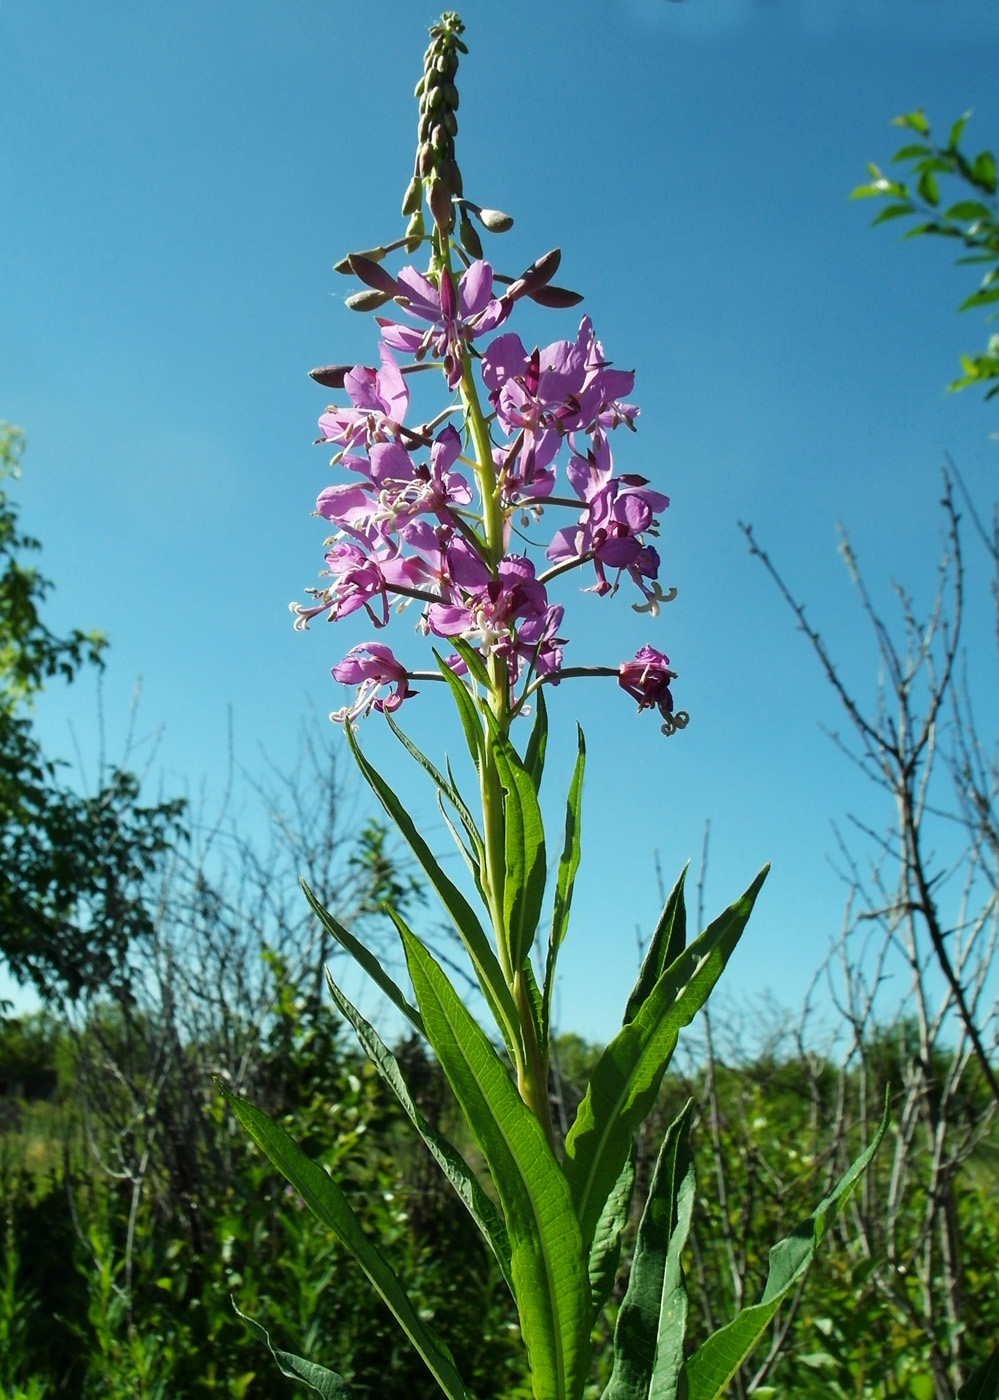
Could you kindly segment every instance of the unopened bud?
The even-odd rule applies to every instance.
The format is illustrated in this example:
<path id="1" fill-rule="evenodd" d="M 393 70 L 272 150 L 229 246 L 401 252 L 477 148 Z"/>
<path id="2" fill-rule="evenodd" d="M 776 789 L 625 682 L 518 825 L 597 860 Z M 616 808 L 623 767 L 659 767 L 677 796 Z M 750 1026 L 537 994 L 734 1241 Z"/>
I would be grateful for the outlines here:
<path id="1" fill-rule="evenodd" d="M 443 122 L 445 130 L 452 139 L 456 136 L 458 129 L 457 119 L 451 109 L 444 112 Z"/>
<path id="2" fill-rule="evenodd" d="M 561 259 L 560 249 L 554 249 L 538 259 L 517 279 L 511 284 L 505 296 L 506 301 L 514 301 L 525 295 L 533 297 L 538 290 L 546 286 L 557 270 Z"/>
<path id="3" fill-rule="evenodd" d="M 419 148 L 418 159 L 419 174 L 421 178 L 425 178 L 431 174 L 434 168 L 435 162 L 435 156 L 433 151 L 429 145 L 424 142 Z"/>
<path id="4" fill-rule="evenodd" d="M 354 274 L 369 287 L 384 293 L 389 297 L 394 297 L 398 291 L 397 283 L 390 273 L 376 261 L 362 254 L 350 254 L 349 259 L 350 267 Z"/>
<path id="5" fill-rule="evenodd" d="M 462 246 L 471 257 L 480 260 L 483 256 L 483 251 L 480 239 L 474 227 L 468 218 L 464 214 L 459 223 L 459 238 Z"/>
<path id="6" fill-rule="evenodd" d="M 407 188 L 404 196 L 401 213 L 405 216 L 413 215 L 420 210 L 422 200 L 422 184 L 418 177 L 414 176 Z"/>
<path id="7" fill-rule="evenodd" d="M 443 154 L 446 148 L 447 142 L 447 133 L 443 125 L 438 124 L 433 127 L 429 137 L 429 141 L 435 152 Z"/>
<path id="8" fill-rule="evenodd" d="M 583 295 L 560 287 L 547 285 L 527 294 L 531 299 L 542 306 L 557 309 L 565 309 L 579 304 L 583 299 Z"/>
<path id="9" fill-rule="evenodd" d="M 414 89 L 414 97 L 420 98 L 425 91 L 426 81 L 424 76 L 421 76 Z"/>
<path id="10" fill-rule="evenodd" d="M 317 383 L 325 387 L 340 389 L 344 387 L 346 377 L 353 367 L 349 365 L 333 365 L 315 368 L 309 371 L 309 377 Z"/>
<path id="11" fill-rule="evenodd" d="M 449 233 L 454 224 L 454 210 L 449 192 L 441 179 L 435 178 L 431 185 L 429 195 L 429 204 L 436 226 L 445 234 Z"/>
<path id="12" fill-rule="evenodd" d="M 364 312 L 371 311 L 379 308 L 391 299 L 391 294 L 373 289 L 360 292 L 345 299 L 345 306 L 353 311 Z"/>
<path id="13" fill-rule="evenodd" d="M 448 109 L 455 111 L 459 108 L 459 96 L 458 91 L 453 82 L 447 81 L 442 88 L 444 102 Z"/>
<path id="14" fill-rule="evenodd" d="M 416 210 L 407 226 L 407 236 L 404 246 L 406 252 L 412 254 L 419 248 L 425 233 L 425 225 L 422 210 Z"/>
<path id="15" fill-rule="evenodd" d="M 463 186 L 461 174 L 458 166 L 452 155 L 441 163 L 440 172 L 441 177 L 453 196 L 460 197 L 463 192 Z"/>
<path id="16" fill-rule="evenodd" d="M 489 232 L 496 233 L 503 233 L 512 228 L 514 222 L 511 216 L 496 210 L 483 208 L 476 211 L 480 221 Z"/>

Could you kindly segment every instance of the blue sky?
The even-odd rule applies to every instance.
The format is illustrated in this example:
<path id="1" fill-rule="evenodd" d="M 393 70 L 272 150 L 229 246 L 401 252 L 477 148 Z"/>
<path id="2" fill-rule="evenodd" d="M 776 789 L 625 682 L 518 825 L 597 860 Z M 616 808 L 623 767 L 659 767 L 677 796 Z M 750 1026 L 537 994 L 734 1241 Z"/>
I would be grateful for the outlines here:
<path id="1" fill-rule="evenodd" d="M 854 807 L 879 822 L 877 804 L 820 730 L 839 718 L 811 655 L 736 527 L 749 519 L 864 694 L 874 691 L 873 657 L 835 548 L 840 520 L 883 598 L 894 576 L 928 597 L 939 546 L 939 473 L 948 449 L 982 506 L 996 497 L 999 416 L 971 394 L 946 395 L 960 353 L 984 342 L 982 321 L 953 310 L 973 284 L 941 245 L 898 242 L 895 228 L 868 229 L 874 206 L 846 199 L 870 159 L 884 163 L 902 140 L 889 119 L 921 105 L 940 131 L 970 107 L 969 145 L 999 146 L 999 20 L 991 0 L 584 0 L 571 6 L 474 2 L 462 9 L 470 55 L 461 63 L 459 157 L 470 196 L 514 215 L 516 228 L 486 250 L 509 273 L 555 244 L 614 362 L 635 369 L 641 426 L 615 459 L 671 496 L 662 536 L 663 578 L 680 596 L 653 625 L 613 601 L 568 592 L 566 627 L 575 661 L 616 662 L 647 640 L 671 655 L 691 727 L 670 741 L 611 684 L 563 686 L 550 705 L 560 735 L 548 775 L 554 800 L 569 777 L 572 722 L 579 717 L 589 740 L 583 877 L 559 995 L 562 1024 L 598 1038 L 610 1035 L 635 970 L 636 933 L 656 916 L 655 852 L 668 878 L 699 850 L 705 819 L 711 819 L 710 912 L 736 895 L 768 858 L 774 870 L 727 980 L 740 997 L 767 989 L 793 1006 L 839 926 L 842 892 L 827 863 L 832 820 Z M 44 541 L 53 627 L 100 626 L 113 643 L 102 698 L 108 753 L 120 750 L 136 679 L 141 676 L 140 734 L 162 730 L 150 781 L 168 791 L 222 784 L 230 705 L 239 762 L 291 761 L 302 717 L 343 703 L 327 671 L 368 630 L 348 625 L 293 634 L 287 606 L 320 569 L 323 526 L 309 515 L 330 470 L 311 438 L 329 396 L 305 377 L 312 364 L 373 359 L 373 325 L 342 306 L 353 286 L 330 270 L 342 253 L 395 236 L 415 140 L 414 84 L 433 11 L 399 0 L 362 5 L 177 0 L 165 7 L 0 2 L 0 415 L 28 429 L 22 519 Z M 92 685 L 47 695 L 38 718 L 49 747 L 96 765 L 98 709 Z M 433 804 L 374 721 L 361 737 L 446 849 Z M 434 693 L 404 710 L 415 738 L 438 756 L 447 712 Z M 541 343 L 575 332 L 576 316 L 541 312 L 510 327 Z M 989 647 L 986 608 L 972 618 L 969 647 Z"/>

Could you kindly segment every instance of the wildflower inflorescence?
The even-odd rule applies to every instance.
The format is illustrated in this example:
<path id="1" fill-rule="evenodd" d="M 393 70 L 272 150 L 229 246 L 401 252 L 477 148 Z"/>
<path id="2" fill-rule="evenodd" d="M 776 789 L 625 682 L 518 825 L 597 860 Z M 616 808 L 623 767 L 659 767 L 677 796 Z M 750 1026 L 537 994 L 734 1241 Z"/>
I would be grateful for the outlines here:
<path id="1" fill-rule="evenodd" d="M 465 200 L 455 153 L 458 54 L 465 51 L 458 17 L 447 13 L 432 30 L 419 95 L 419 138 L 414 175 L 402 204 L 407 234 L 394 243 L 345 258 L 336 268 L 359 278 L 366 289 L 347 299 L 354 310 L 378 311 L 394 302 L 403 319 L 379 315 L 378 366 L 333 366 L 311 372 L 319 383 L 345 390 L 348 404 L 331 406 L 319 419 L 320 440 L 336 449 L 331 462 L 345 474 L 319 494 L 315 512 L 331 524 L 321 588 L 310 589 L 310 604 L 291 603 L 299 629 L 320 614 L 332 622 L 363 609 L 376 630 L 387 626 L 391 609 L 418 605 L 417 630 L 458 648 L 443 661 L 455 674 L 487 673 L 495 711 L 507 724 L 539 686 L 585 670 L 563 668 L 562 606 L 549 601 L 548 583 L 571 569 L 592 566 L 591 593 L 610 595 L 626 577 L 641 594 L 635 608 L 654 617 L 675 592 L 659 585 L 658 516 L 670 503 L 639 475 L 615 475 L 610 438 L 621 426 L 633 430 L 639 410 L 629 401 L 635 376 L 610 364 L 587 316 L 581 320 L 576 337 L 529 350 L 505 325 L 521 298 L 552 307 L 572 307 L 581 297 L 552 283 L 561 255 L 554 249 L 515 278 L 501 276 L 484 257 L 476 224 L 490 232 L 505 232 L 513 220 Z M 408 684 L 414 675 L 380 642 L 357 645 L 333 670 L 334 679 L 357 688 L 355 700 L 331 716 L 341 722 L 375 710 L 392 711 L 415 692 Z M 673 710 L 668 659 L 647 646 L 618 668 L 585 667 L 588 674 L 615 675 L 642 708 L 658 707 L 666 734 L 686 725 L 687 715 Z M 405 425 L 410 403 L 407 375 L 435 367 L 443 375 L 450 401 L 430 424 Z M 532 560 L 518 530 L 553 509 L 573 511 L 575 519 L 555 532 L 541 560 Z M 393 275 L 383 264 L 390 251 L 429 249 L 426 271 L 408 264 Z M 557 489 L 560 459 L 567 489 Z"/>

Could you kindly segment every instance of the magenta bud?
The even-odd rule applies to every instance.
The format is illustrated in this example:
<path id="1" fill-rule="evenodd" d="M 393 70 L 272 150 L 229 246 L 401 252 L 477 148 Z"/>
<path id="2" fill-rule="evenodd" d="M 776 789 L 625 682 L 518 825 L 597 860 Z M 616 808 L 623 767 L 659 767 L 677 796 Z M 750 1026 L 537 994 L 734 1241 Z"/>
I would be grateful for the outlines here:
<path id="1" fill-rule="evenodd" d="M 454 224 L 454 210 L 449 193 L 442 179 L 436 178 L 432 182 L 429 194 L 429 204 L 436 226 L 445 234 L 449 233 Z"/>
<path id="2" fill-rule="evenodd" d="M 434 151 L 425 142 L 419 147 L 418 162 L 419 173 L 422 178 L 429 176 L 433 171 L 435 163 Z"/>
<path id="3" fill-rule="evenodd" d="M 535 261 L 522 275 L 511 284 L 503 300 L 514 301 L 526 295 L 533 297 L 536 292 L 547 285 L 558 268 L 561 257 L 560 250 L 556 248 Z"/>
<path id="4" fill-rule="evenodd" d="M 477 216 L 485 228 L 491 233 L 503 233 L 512 228 L 514 222 L 511 216 L 496 210 L 483 208 L 477 211 Z"/>
<path id="5" fill-rule="evenodd" d="M 543 306 L 558 309 L 565 309 L 579 304 L 583 299 L 583 295 L 560 287 L 547 285 L 527 294 L 532 300 Z"/>
<path id="6" fill-rule="evenodd" d="M 452 155 L 444 160 L 441 164 L 440 171 L 441 176 L 452 195 L 460 197 L 463 191 L 462 177 L 458 166 Z"/>
<path id="7" fill-rule="evenodd" d="M 309 370 L 309 377 L 317 383 L 325 387 L 341 390 L 344 386 L 346 376 L 354 366 L 346 365 L 330 365 Z"/>
<path id="8" fill-rule="evenodd" d="M 351 270 L 367 286 L 392 298 L 398 294 L 398 284 L 391 274 L 376 261 L 363 254 L 350 254 L 349 259 Z"/>
<path id="9" fill-rule="evenodd" d="M 345 304 L 348 309 L 361 312 L 371 311 L 379 308 L 391 299 L 391 293 L 375 290 L 366 290 L 346 298 Z"/>

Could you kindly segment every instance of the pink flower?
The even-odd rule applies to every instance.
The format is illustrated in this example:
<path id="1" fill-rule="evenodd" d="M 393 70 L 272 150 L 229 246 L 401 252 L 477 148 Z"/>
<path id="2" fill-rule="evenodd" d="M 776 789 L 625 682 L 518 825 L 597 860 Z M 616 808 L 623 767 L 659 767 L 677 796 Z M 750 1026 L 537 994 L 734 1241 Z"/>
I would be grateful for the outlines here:
<path id="1" fill-rule="evenodd" d="M 622 663 L 619 669 L 619 685 L 638 702 L 639 711 L 648 708 L 657 708 L 665 719 L 670 722 L 674 706 L 669 684 L 677 675 L 669 669 L 669 658 L 646 644 L 636 652 L 634 660 Z"/>
<path id="2" fill-rule="evenodd" d="M 417 693 L 409 689 L 407 671 L 395 657 L 390 648 L 374 641 L 351 648 L 346 657 L 332 669 L 331 675 L 342 684 L 359 686 L 352 704 L 334 712 L 330 717 L 333 722 L 340 723 L 367 715 L 374 709 L 378 712 L 391 712 L 399 708 L 404 700 Z M 394 686 L 392 693 L 383 697 L 377 693 L 383 686 Z"/>

